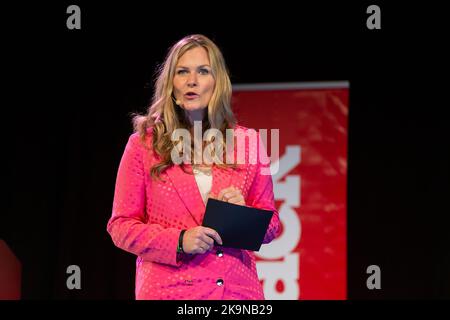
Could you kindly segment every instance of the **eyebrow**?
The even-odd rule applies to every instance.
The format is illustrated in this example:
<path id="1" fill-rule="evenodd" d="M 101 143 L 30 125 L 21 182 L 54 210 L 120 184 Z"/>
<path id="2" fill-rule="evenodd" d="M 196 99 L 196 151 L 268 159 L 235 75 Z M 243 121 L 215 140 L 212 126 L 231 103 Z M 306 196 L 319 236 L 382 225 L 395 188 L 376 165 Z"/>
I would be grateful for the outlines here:
<path id="1" fill-rule="evenodd" d="M 210 65 L 204 64 L 206 65 L 201 65 L 196 68 L 209 67 L 211 68 Z M 188 68 L 190 67 L 182 66 L 178 66 L 176 68 L 190 69 Z"/>

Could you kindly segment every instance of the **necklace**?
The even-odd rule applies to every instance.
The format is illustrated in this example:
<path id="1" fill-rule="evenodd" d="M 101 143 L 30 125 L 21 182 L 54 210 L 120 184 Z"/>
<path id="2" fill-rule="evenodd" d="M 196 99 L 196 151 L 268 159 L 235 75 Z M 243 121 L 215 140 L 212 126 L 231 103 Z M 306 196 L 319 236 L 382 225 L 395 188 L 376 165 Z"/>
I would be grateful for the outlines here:
<path id="1" fill-rule="evenodd" d="M 193 165 L 192 168 L 193 168 L 193 172 L 196 174 L 202 173 L 209 176 L 213 173 L 212 172 L 211 167 L 205 167 L 207 166 L 200 167 L 200 165 Z"/>

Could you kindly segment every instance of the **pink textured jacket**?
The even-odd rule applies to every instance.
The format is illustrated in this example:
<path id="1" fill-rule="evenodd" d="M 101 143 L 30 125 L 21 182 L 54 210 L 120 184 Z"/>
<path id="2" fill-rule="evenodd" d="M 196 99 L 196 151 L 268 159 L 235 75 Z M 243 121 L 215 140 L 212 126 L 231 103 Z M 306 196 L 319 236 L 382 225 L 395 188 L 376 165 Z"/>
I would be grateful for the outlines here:
<path id="1" fill-rule="evenodd" d="M 121 160 L 117 176 L 113 206 L 112 216 L 108 222 L 107 229 L 117 247 L 137 255 L 136 268 L 136 299 L 214 299 L 264 299 L 263 291 L 257 275 L 254 255 L 252 251 L 216 247 L 204 254 L 183 255 L 181 259 L 177 259 L 177 248 L 180 231 L 201 225 L 205 210 L 205 206 L 193 175 L 185 173 L 179 166 L 172 166 L 161 174 L 162 181 L 151 179 L 149 172 L 152 166 L 158 162 L 151 149 L 145 148 L 139 136 L 135 133 L 130 136 Z M 214 166 L 211 192 L 216 195 L 223 189 L 232 185 L 241 189 L 247 206 L 275 211 L 264 239 L 264 244 L 271 241 L 280 233 L 280 221 L 274 202 L 272 176 L 260 174 L 263 166 L 258 158 L 257 164 L 246 164 L 237 169 L 221 169 Z M 152 138 L 151 129 L 148 129 L 145 144 L 150 147 Z M 257 150 L 252 150 L 246 145 L 246 158 Z M 242 130 L 249 130 L 239 126 Z"/>

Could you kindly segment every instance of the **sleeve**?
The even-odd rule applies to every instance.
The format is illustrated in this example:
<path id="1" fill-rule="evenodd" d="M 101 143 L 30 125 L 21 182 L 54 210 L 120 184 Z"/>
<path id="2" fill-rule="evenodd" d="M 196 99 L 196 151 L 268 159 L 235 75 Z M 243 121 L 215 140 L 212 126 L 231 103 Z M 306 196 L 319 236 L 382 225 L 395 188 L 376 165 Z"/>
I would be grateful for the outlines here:
<path id="1" fill-rule="evenodd" d="M 117 175 L 115 187 L 113 204 L 112 215 L 107 224 L 107 230 L 116 246 L 128 252 L 132 253 L 141 257 L 145 260 L 176 266 L 181 266 L 182 260 L 177 258 L 177 248 L 179 235 L 182 230 L 175 228 L 165 228 L 159 224 L 146 224 L 147 220 L 145 212 L 146 202 L 152 200 L 146 198 L 146 183 L 145 175 L 150 173 L 145 173 L 143 159 L 145 150 L 137 134 L 132 134 L 129 139 L 121 159 Z"/>
<path id="2" fill-rule="evenodd" d="M 278 210 L 276 209 L 274 197 L 272 175 L 266 173 L 270 173 L 270 163 L 264 165 L 261 161 L 259 156 L 257 160 L 256 170 L 253 182 L 250 188 L 247 199 L 247 205 L 261 209 L 273 211 L 273 215 L 263 241 L 264 244 L 269 243 L 279 235 L 281 231 L 281 228 Z M 262 143 L 258 136 L 258 146 Z M 260 151 L 264 150 L 265 151 L 262 147 Z"/>

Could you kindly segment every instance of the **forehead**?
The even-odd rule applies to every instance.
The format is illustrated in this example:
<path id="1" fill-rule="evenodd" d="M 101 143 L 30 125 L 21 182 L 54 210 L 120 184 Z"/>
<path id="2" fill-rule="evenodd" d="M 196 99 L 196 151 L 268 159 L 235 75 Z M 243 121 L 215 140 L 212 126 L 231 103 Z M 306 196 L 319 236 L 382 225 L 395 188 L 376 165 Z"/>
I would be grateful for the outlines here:
<path id="1" fill-rule="evenodd" d="M 194 47 L 185 52 L 178 60 L 177 65 L 185 66 L 190 67 L 188 66 L 209 65 L 209 62 L 210 63 L 208 54 L 205 48 L 201 47 Z"/>

